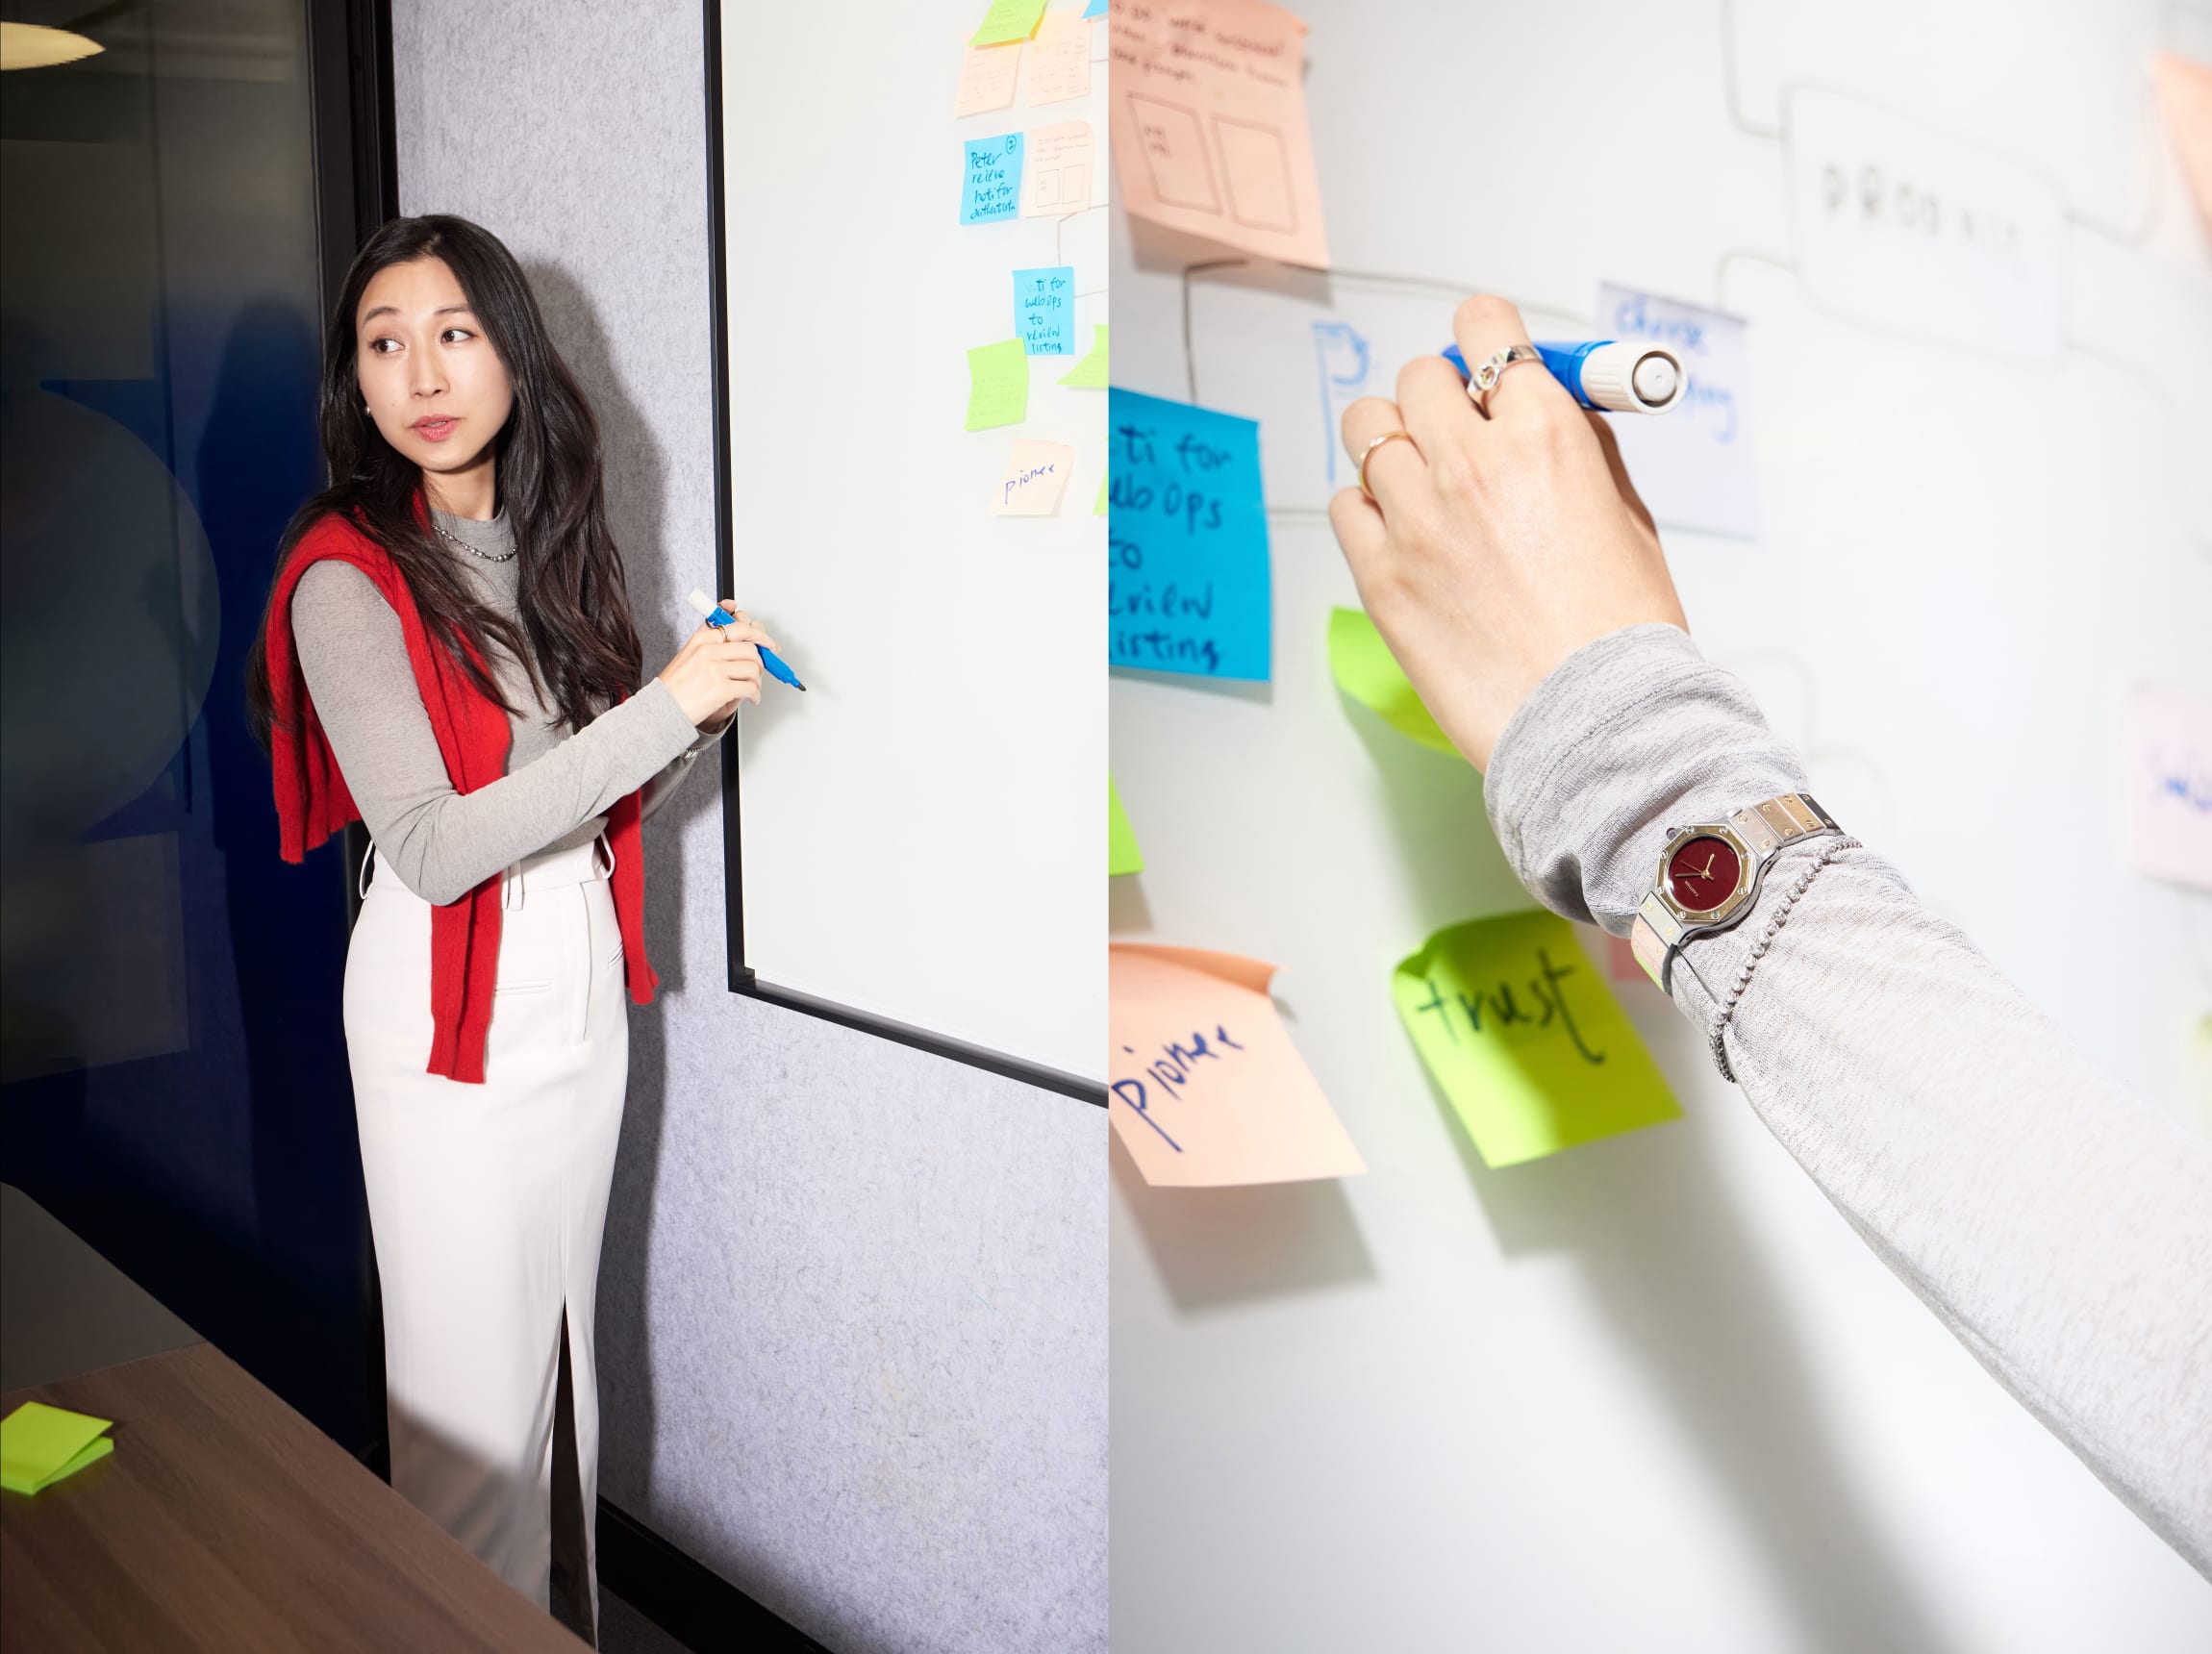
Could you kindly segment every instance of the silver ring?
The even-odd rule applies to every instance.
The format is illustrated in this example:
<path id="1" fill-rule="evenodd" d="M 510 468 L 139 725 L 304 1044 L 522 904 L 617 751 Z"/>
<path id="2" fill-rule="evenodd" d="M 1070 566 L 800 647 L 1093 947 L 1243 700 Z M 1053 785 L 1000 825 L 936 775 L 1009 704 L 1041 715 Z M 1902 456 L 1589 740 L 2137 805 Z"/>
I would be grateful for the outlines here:
<path id="1" fill-rule="evenodd" d="M 1487 396 L 1509 366 L 1521 362 L 1542 362 L 1541 354 L 1530 344 L 1515 343 L 1498 351 L 1476 366 L 1470 374 L 1467 386 L 1467 392 L 1484 417 L 1488 419 Z"/>

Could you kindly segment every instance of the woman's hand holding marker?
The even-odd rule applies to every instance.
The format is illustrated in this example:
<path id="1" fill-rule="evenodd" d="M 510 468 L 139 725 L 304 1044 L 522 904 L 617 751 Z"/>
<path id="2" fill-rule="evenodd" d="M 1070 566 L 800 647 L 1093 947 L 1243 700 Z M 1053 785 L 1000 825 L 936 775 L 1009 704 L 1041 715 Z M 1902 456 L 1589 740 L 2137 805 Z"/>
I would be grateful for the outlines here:
<path id="1" fill-rule="evenodd" d="M 734 617 L 734 623 L 723 628 L 701 623 L 658 676 L 669 689 L 695 728 L 725 722 L 742 700 L 760 704 L 763 670 L 759 646 L 773 646 L 773 639 L 737 607 L 735 598 L 724 598 L 720 607 Z"/>
<path id="2" fill-rule="evenodd" d="M 1540 363 L 1504 369 L 1488 394 L 1487 418 L 1451 364 L 1439 355 L 1407 363 L 1396 381 L 1397 399 L 1363 398 L 1345 410 L 1342 435 L 1366 487 L 1342 489 L 1331 501 L 1330 517 L 1368 613 L 1432 715 L 1476 769 L 1486 769 L 1496 739 L 1523 698 L 1564 659 L 1588 641 L 1625 626 L 1655 620 L 1688 630 L 1649 514 L 1637 497 L 1603 417 L 1588 412 Z M 1503 299 L 1480 294 L 1462 302 L 1452 318 L 1456 342 L 1470 364 L 1530 340 L 1516 308 Z"/>

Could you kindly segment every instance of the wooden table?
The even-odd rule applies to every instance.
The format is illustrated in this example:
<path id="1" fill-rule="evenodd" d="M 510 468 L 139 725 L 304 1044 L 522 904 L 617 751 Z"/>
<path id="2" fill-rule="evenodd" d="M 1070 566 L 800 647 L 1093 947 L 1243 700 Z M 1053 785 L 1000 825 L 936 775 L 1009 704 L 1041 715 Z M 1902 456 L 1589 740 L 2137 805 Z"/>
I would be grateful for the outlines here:
<path id="1" fill-rule="evenodd" d="M 572 1654 L 584 1644 L 471 1556 L 463 1546 L 212 1345 L 203 1342 L 0 1395 L 0 1415 L 29 1398 L 115 1420 L 113 1454 L 31 1498 L 0 1490 L 0 1649 L 7 1654 L 70 1654 L 76 1650 L 371 1651 L 492 1650 Z"/>

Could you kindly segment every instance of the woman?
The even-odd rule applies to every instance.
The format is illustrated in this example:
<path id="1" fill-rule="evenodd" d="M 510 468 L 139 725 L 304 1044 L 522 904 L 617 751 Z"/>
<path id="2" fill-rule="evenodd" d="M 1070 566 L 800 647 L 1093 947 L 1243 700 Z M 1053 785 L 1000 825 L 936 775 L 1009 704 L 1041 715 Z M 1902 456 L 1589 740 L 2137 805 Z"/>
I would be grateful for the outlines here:
<path id="1" fill-rule="evenodd" d="M 384 1308 L 392 1485 L 541 1606 L 558 1546 L 588 1636 L 596 1626 L 594 1287 L 627 1075 L 625 989 L 647 1003 L 655 981 L 642 946 L 640 828 L 760 689 L 759 628 L 697 629 L 656 679 L 643 683 L 622 564 L 605 522 L 598 429 L 551 341 L 521 270 L 498 239 L 466 220 L 436 214 L 387 223 L 357 255 L 329 328 L 319 420 L 331 483 L 289 524 L 249 673 L 248 707 L 274 764 L 284 856 L 292 862 L 357 814 L 374 836 L 373 873 L 348 952 L 344 1019 Z"/>
<path id="2" fill-rule="evenodd" d="M 1330 518 L 1370 615 L 1431 714 L 1484 777 L 1487 812 L 1517 875 L 1551 910 L 1636 940 L 1684 1014 L 1708 1033 L 1716 1062 L 1854 1227 L 2006 1387 L 2192 1565 L 2212 1575 L 2212 1145 L 2144 1105 L 2074 1049 L 1953 927 L 1923 910 L 1894 866 L 1820 823 L 1775 854 L 1738 923 L 1686 940 L 1656 936 L 1648 910 L 1675 825 L 1707 824 L 1804 789 L 1800 758 L 1768 729 L 1742 685 L 1697 654 L 1650 518 L 1631 488 L 1606 426 L 1526 357 L 1497 363 L 1487 394 L 1436 357 L 1406 365 L 1394 402 L 1369 397 L 1346 409 L 1343 436 L 1364 483 L 1334 497 Z M 1457 310 L 1455 339 L 1469 363 L 1487 363 L 1529 338 L 1511 304 L 1478 296 Z M 1695 912 L 1722 895 L 1696 890 L 1704 861 L 1665 863 Z M 1962 831 L 1989 831 L 1963 798 L 1946 803 Z"/>

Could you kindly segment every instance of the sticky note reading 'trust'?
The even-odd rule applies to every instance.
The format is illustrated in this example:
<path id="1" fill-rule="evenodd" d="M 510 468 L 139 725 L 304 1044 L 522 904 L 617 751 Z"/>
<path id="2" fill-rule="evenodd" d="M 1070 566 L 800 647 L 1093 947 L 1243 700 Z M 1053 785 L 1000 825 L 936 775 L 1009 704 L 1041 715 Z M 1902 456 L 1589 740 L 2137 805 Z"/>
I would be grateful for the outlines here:
<path id="1" fill-rule="evenodd" d="M 114 1442 L 105 1435 L 112 1421 L 28 1400 L 0 1421 L 0 1485 L 17 1493 L 32 1494 L 110 1454 Z"/>
<path id="2" fill-rule="evenodd" d="M 1230 954 L 1137 944 L 1114 944 L 1109 949 L 1110 1120 L 1148 1184 L 1192 1187 L 1259 1184 L 1354 1175 L 1366 1165 L 1295 1047 L 1268 991 L 1275 966 Z"/>
<path id="3" fill-rule="evenodd" d="M 1496 1168 L 1535 1159 L 1576 1144 L 1678 1117 L 1680 1110 L 1624 1013 L 1562 917 L 1543 911 L 1474 920 L 1439 931 L 1396 967 L 1392 986 L 1397 1008 L 1431 1076 L 1445 1092 L 1486 1164 Z"/>
<path id="4" fill-rule="evenodd" d="M 1109 775 L 1109 877 L 1142 872 L 1144 865 L 1141 850 L 1114 783 Z"/>
<path id="5" fill-rule="evenodd" d="M 973 431 L 1019 423 L 1025 418 L 1028 385 L 1027 354 L 1019 338 L 970 349 L 967 352 L 971 382 L 965 429 Z"/>
<path id="6" fill-rule="evenodd" d="M 1256 422 L 1113 388 L 1109 411 L 1113 493 L 1109 585 L 1110 665 L 1264 682 L 1270 674 L 1270 571 Z"/>
<path id="7" fill-rule="evenodd" d="M 1046 440 L 1017 439 L 1007 470 L 994 489 L 993 507 L 993 514 L 1019 516 L 1043 516 L 1056 514 L 1072 470 L 1074 455 L 1072 446 Z"/>
<path id="8" fill-rule="evenodd" d="M 1454 757 L 1460 756 L 1418 696 L 1370 618 L 1360 610 L 1333 608 L 1328 628 L 1328 656 L 1333 678 L 1341 690 L 1381 715 L 1394 729 L 1423 745 Z"/>
<path id="9" fill-rule="evenodd" d="M 1018 329 L 1028 355 L 1072 355 L 1074 350 L 1074 270 L 1070 265 L 1018 269 L 1013 273 L 1015 313 Z"/>
<path id="10" fill-rule="evenodd" d="M 965 146 L 965 172 L 960 223 L 966 225 L 1014 219 L 1019 208 L 1025 136 L 1015 133 L 968 141 Z"/>

